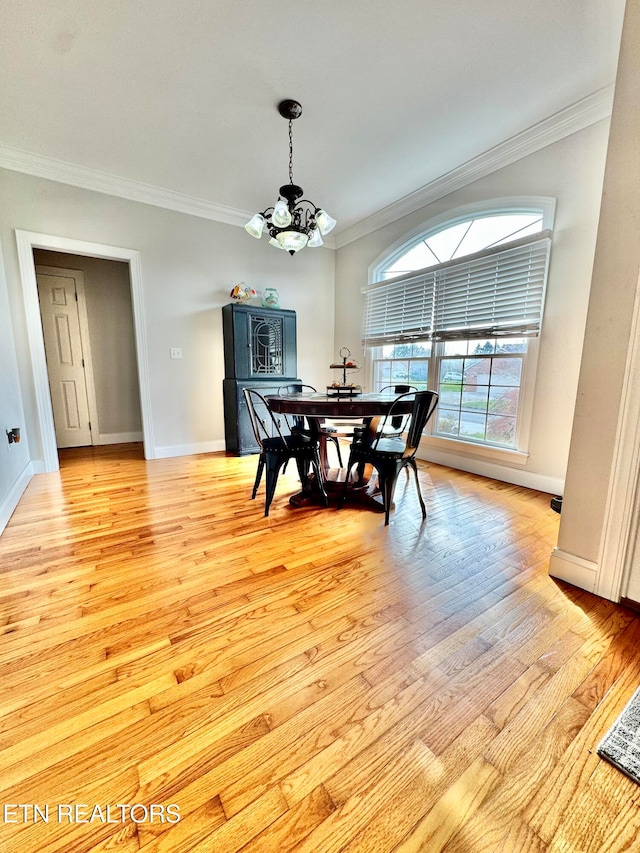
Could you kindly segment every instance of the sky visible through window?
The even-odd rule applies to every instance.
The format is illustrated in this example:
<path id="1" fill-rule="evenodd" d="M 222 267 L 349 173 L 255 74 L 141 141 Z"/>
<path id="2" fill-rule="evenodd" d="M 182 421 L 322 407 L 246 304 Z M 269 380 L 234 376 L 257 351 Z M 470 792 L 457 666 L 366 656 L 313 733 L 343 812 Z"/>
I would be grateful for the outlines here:
<path id="1" fill-rule="evenodd" d="M 537 214 L 506 214 L 472 219 L 456 224 L 420 241 L 383 271 L 382 276 L 383 280 L 455 259 L 538 232 L 542 229 L 542 216 Z"/>

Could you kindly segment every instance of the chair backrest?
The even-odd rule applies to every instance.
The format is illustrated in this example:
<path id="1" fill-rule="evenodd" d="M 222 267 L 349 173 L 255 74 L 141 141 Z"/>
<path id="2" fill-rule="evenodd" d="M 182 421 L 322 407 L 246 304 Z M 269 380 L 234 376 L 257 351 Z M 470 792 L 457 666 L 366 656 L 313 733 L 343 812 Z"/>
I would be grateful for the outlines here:
<path id="1" fill-rule="evenodd" d="M 262 450 L 264 439 L 278 437 L 286 444 L 286 439 L 281 430 L 280 425 L 270 407 L 268 402 L 262 394 L 256 390 L 251 388 L 244 388 L 243 392 L 246 402 L 253 431 L 257 442 Z"/>
<path id="2" fill-rule="evenodd" d="M 427 390 L 425 391 L 411 392 L 400 394 L 393 403 L 383 420 L 372 446 L 376 448 L 380 440 L 384 438 L 384 428 L 387 421 L 393 422 L 393 417 L 398 417 L 397 410 L 402 402 L 410 398 L 414 400 L 407 428 L 407 433 L 405 443 L 404 458 L 414 455 L 418 448 L 423 431 L 428 421 L 435 410 L 439 398 L 437 392 Z"/>
<path id="3" fill-rule="evenodd" d="M 310 385 L 302 383 L 289 383 L 279 387 L 278 392 L 278 396 L 284 396 L 292 394 L 308 392 L 311 393 L 316 393 L 316 388 Z M 296 415 L 290 415 L 284 414 L 284 420 L 289 431 L 296 430 L 304 429 L 304 416 Z"/>
<path id="4" fill-rule="evenodd" d="M 415 386 L 408 384 L 397 384 L 393 385 L 387 385 L 380 389 L 379 393 L 384 393 L 387 391 L 392 391 L 396 394 L 400 394 L 412 392 L 417 392 L 419 389 Z"/>
<path id="5" fill-rule="evenodd" d="M 379 393 L 384 393 L 387 391 L 393 391 L 396 395 L 414 392 L 418 392 L 419 389 L 415 386 L 402 383 L 403 384 L 387 385 L 382 388 Z M 397 433 L 404 432 L 409 419 L 408 415 L 397 415 L 390 421 L 391 431 Z"/>
<path id="6" fill-rule="evenodd" d="M 280 386 L 278 390 L 278 395 L 282 396 L 291 394 L 308 392 L 312 393 L 316 393 L 316 388 L 310 385 L 302 383 L 291 383 Z"/>

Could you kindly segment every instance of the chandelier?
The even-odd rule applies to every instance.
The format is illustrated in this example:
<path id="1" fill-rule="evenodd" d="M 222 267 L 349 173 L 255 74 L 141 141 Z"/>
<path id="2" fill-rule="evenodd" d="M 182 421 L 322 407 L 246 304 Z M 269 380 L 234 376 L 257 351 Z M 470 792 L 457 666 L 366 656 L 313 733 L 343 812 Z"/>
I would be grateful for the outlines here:
<path id="1" fill-rule="evenodd" d="M 269 244 L 286 251 L 293 255 L 305 246 L 316 247 L 323 245 L 322 237 L 331 231 L 336 224 L 335 220 L 309 200 L 303 198 L 303 189 L 293 183 L 293 157 L 292 122 L 302 114 L 302 106 L 295 100 L 283 100 L 278 106 L 279 114 L 289 122 L 289 183 L 280 187 L 278 200 L 274 206 L 254 215 L 245 227 L 248 233 L 259 240 L 265 228 L 270 236 Z"/>

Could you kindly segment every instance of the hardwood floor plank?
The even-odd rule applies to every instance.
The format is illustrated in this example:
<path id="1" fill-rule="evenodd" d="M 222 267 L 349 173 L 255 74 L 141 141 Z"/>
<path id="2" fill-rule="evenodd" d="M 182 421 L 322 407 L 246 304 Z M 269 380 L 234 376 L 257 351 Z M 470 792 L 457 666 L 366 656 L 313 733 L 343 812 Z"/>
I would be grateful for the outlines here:
<path id="1" fill-rule="evenodd" d="M 473 815 L 484 799 L 500 779 L 500 773 L 491 765 L 479 758 L 470 765 L 448 789 L 429 812 L 406 836 L 394 849 L 397 853 L 410 853 L 427 850 L 439 851 L 444 850 L 449 840 Z M 468 849 L 476 850 L 475 839 L 470 839 Z"/>

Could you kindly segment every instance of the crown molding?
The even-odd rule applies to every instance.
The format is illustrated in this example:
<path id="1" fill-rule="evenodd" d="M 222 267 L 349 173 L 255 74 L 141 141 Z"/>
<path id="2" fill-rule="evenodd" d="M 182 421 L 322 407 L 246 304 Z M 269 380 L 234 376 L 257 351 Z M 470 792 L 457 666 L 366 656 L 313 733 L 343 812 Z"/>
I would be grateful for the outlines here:
<path id="1" fill-rule="evenodd" d="M 586 97 L 537 124 L 499 144 L 428 184 L 325 240 L 324 245 L 331 249 L 339 248 L 431 203 L 440 198 L 592 124 L 610 116 L 613 99 L 613 86 L 608 86 Z M 0 167 L 81 188 L 236 226 L 244 226 L 254 212 L 230 207 L 192 196 L 53 158 L 24 151 L 0 143 Z"/>
<path id="2" fill-rule="evenodd" d="M 11 170 L 101 193 L 123 198 L 203 218 L 243 227 L 253 213 L 214 203 L 204 199 L 163 188 L 41 155 L 23 151 L 0 143 L 0 167 Z"/>
<path id="3" fill-rule="evenodd" d="M 614 87 L 611 85 L 595 92 L 479 155 L 428 184 L 336 234 L 335 241 L 336 248 L 340 248 L 469 184 L 546 147 L 611 115 Z"/>

